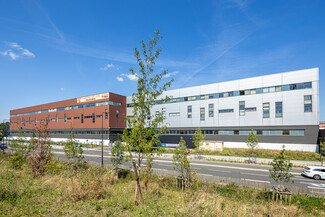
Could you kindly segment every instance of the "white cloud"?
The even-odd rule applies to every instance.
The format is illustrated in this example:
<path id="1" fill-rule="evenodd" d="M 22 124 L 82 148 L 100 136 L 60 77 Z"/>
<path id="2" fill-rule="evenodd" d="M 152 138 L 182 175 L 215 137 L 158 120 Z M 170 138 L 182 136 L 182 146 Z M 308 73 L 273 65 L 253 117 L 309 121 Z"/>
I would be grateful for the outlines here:
<path id="1" fill-rule="evenodd" d="M 112 64 L 107 64 L 103 67 L 99 69 L 105 71 L 106 71 L 111 68 L 115 68 L 118 69 L 118 67 Z"/>
<path id="2" fill-rule="evenodd" d="M 133 81 L 138 80 L 138 75 L 136 74 L 122 74 L 120 75 L 128 78 L 128 79 Z"/>
<path id="3" fill-rule="evenodd" d="M 14 43 L 9 43 L 8 45 L 10 48 L 5 51 L 1 52 L 0 53 L 3 56 L 8 56 L 13 60 L 15 60 L 21 57 L 28 57 L 35 58 L 35 55 L 27 49 L 26 49 L 22 47 L 17 43 L 16 43 L 12 42 Z"/>
<path id="4" fill-rule="evenodd" d="M 66 89 L 62 87 L 61 86 L 60 90 L 63 91 Z"/>
<path id="5" fill-rule="evenodd" d="M 170 78 L 168 77 L 173 76 L 179 73 L 178 71 L 174 71 L 174 72 L 169 73 L 163 76 L 163 78 Z"/>
<path id="6" fill-rule="evenodd" d="M 123 77 L 119 77 L 118 75 L 117 79 L 119 82 L 123 82 L 124 80 L 124 78 Z"/>

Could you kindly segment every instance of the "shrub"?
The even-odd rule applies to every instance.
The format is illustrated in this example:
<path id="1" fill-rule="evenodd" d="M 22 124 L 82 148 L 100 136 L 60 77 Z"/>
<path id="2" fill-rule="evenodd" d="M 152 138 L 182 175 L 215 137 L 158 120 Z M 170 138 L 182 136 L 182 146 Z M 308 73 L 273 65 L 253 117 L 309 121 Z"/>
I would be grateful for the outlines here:
<path id="1" fill-rule="evenodd" d="M 124 147 L 121 142 L 122 141 L 116 141 L 113 146 L 111 152 L 112 155 L 111 160 L 112 163 L 118 177 L 118 171 L 119 167 L 122 163 L 124 158 Z"/>
<path id="2" fill-rule="evenodd" d="M 51 161 L 52 157 L 51 148 L 49 140 L 49 133 L 47 129 L 47 124 L 40 122 L 40 124 L 37 128 L 37 133 L 39 137 L 39 139 L 35 145 L 35 149 L 31 152 L 31 154 L 28 159 L 29 165 L 31 169 L 34 176 L 39 176 L 44 174 L 47 168 Z"/>
<path id="3" fill-rule="evenodd" d="M 83 150 L 81 146 L 79 145 L 78 147 L 78 144 L 76 140 L 74 138 L 74 133 L 72 128 L 71 131 L 71 132 L 67 142 L 66 143 L 63 149 L 64 149 L 65 155 L 69 161 L 74 164 L 80 164 L 84 158 L 83 154 Z"/>
<path id="4" fill-rule="evenodd" d="M 11 149 L 13 152 L 13 154 L 10 158 L 10 164 L 13 168 L 17 169 L 21 169 L 22 166 L 27 162 L 27 158 L 30 154 L 33 149 L 35 144 L 35 140 L 33 136 L 32 138 L 33 139 L 29 142 L 24 139 L 25 134 L 20 130 L 19 131 L 18 139 L 16 140 L 11 141 L 9 145 Z"/>

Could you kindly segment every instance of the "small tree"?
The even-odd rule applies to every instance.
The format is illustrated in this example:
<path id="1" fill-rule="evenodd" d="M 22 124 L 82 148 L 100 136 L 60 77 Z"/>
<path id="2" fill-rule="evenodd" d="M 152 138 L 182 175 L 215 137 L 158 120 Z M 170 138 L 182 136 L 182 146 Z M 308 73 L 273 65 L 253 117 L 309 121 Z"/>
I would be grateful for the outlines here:
<path id="1" fill-rule="evenodd" d="M 118 177 L 118 171 L 119 167 L 122 163 L 124 158 L 124 148 L 121 142 L 122 141 L 116 141 L 112 147 L 111 154 L 112 154 L 111 161 L 116 172 L 116 176 Z"/>
<path id="2" fill-rule="evenodd" d="M 43 122 L 40 122 L 36 129 L 37 134 L 40 140 L 36 140 L 35 149 L 33 150 L 28 158 L 28 162 L 34 176 L 39 176 L 44 174 L 48 166 L 51 161 L 52 157 L 51 147 L 49 137 L 49 132 L 47 129 L 47 124 Z"/>
<path id="3" fill-rule="evenodd" d="M 195 133 L 192 138 L 195 148 L 196 152 L 198 152 L 199 157 L 200 155 L 200 146 L 202 142 L 205 138 L 205 137 L 202 133 L 201 129 L 199 128 L 197 128 Z"/>
<path id="4" fill-rule="evenodd" d="M 133 114 L 133 118 L 127 117 L 127 126 L 128 128 L 123 131 L 122 139 L 126 144 L 125 148 L 128 154 L 127 158 L 131 160 L 133 155 L 137 160 L 132 162 L 134 167 L 135 177 L 137 184 L 135 196 L 135 203 L 138 204 L 137 198 L 139 194 L 142 201 L 142 197 L 140 181 L 140 172 L 141 174 L 140 165 L 144 158 L 150 159 L 150 155 L 153 147 L 159 143 L 159 137 L 165 128 L 162 124 L 164 117 L 163 112 L 158 112 L 154 115 L 150 115 L 150 111 L 157 98 L 169 87 L 172 81 L 162 83 L 162 79 L 167 76 L 168 70 L 163 70 L 157 73 L 154 66 L 156 61 L 160 54 L 161 48 L 156 48 L 158 40 L 161 39 L 160 31 L 156 31 L 153 38 L 149 39 L 148 43 L 141 41 L 142 53 L 135 47 L 135 55 L 139 68 L 139 72 L 137 74 L 132 67 L 130 71 L 135 78 L 137 78 L 137 91 L 132 94 Z M 168 99 L 168 96 L 161 101 Z"/>
<path id="5" fill-rule="evenodd" d="M 182 189 L 183 191 L 185 186 L 193 186 L 196 180 L 196 171 L 193 171 L 190 165 L 190 163 L 188 159 L 188 155 L 186 143 L 183 138 L 181 136 L 179 144 L 176 148 L 173 157 L 174 170 L 180 174 L 178 178 L 179 181 L 180 179 Z"/>
<path id="6" fill-rule="evenodd" d="M 18 137 L 16 140 L 12 140 L 9 145 L 12 151 L 13 151 L 13 155 L 10 158 L 10 163 L 13 168 L 17 169 L 21 169 L 22 166 L 27 162 L 27 158 L 30 154 L 34 147 L 34 143 L 26 141 L 25 138 L 25 132 L 24 134 L 20 128 L 19 131 Z"/>
<path id="7" fill-rule="evenodd" d="M 74 133 L 73 128 L 71 128 L 71 132 L 67 141 L 63 149 L 64 149 L 65 154 L 69 161 L 73 161 L 71 162 L 75 164 L 80 164 L 84 158 L 83 154 L 83 150 L 81 146 L 79 145 L 78 147 L 78 143 L 74 138 Z"/>
<path id="8" fill-rule="evenodd" d="M 258 146 L 258 136 L 253 132 L 255 131 L 251 130 L 247 139 L 246 142 L 247 145 L 250 150 L 249 162 L 251 162 L 251 157 L 255 154 L 255 150 Z"/>
<path id="9" fill-rule="evenodd" d="M 284 145 L 282 150 L 279 154 L 271 163 L 272 169 L 269 170 L 270 174 L 270 176 L 275 182 L 279 184 L 280 190 L 281 191 L 285 190 L 284 189 L 284 183 L 288 183 L 293 175 L 290 172 L 291 167 L 292 169 L 292 163 L 290 163 L 290 160 L 286 159 L 284 155 L 285 151 Z"/>
<path id="10" fill-rule="evenodd" d="M 321 156 L 325 155 L 325 142 L 320 142 L 320 151 L 319 149 L 320 157 L 321 164 L 323 167 L 323 157 Z"/>

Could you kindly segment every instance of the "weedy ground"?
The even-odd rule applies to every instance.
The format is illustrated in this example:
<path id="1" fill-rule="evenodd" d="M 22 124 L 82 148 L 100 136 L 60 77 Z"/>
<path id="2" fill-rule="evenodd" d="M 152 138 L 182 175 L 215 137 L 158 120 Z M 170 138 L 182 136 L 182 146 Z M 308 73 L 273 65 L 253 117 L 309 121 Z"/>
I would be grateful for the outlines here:
<path id="1" fill-rule="evenodd" d="M 325 216 L 325 198 L 293 196 L 291 206 L 276 202 L 270 201 L 270 192 L 242 188 L 235 185 L 222 185 L 200 182 L 196 189 L 187 189 L 183 192 L 176 188 L 175 178 L 169 177 L 162 177 L 154 176 L 147 189 L 143 189 L 144 200 L 139 205 L 135 205 L 134 198 L 136 183 L 132 174 L 125 171 L 124 176 L 118 179 L 110 168 L 104 168 L 88 165 L 78 168 L 66 166 L 61 161 L 53 160 L 46 174 L 41 177 L 33 177 L 29 168 L 25 166 L 20 170 L 15 170 L 9 166 L 7 155 L 0 154 L 0 216 L 129 216 Z"/>
<path id="2" fill-rule="evenodd" d="M 200 154 L 203 155 L 210 155 L 229 156 L 246 157 L 248 158 L 251 152 L 251 150 L 247 148 L 224 148 L 223 151 L 201 151 Z M 292 160 L 311 161 L 320 161 L 320 158 L 319 153 L 311 152 L 296 151 L 292 151 L 286 150 L 285 155 L 288 159 Z M 259 149 L 255 149 L 256 157 L 259 158 L 268 158 L 273 159 L 277 156 L 278 156 L 281 150 L 273 150 Z M 175 149 L 168 149 L 164 151 L 167 153 L 173 153 Z"/>

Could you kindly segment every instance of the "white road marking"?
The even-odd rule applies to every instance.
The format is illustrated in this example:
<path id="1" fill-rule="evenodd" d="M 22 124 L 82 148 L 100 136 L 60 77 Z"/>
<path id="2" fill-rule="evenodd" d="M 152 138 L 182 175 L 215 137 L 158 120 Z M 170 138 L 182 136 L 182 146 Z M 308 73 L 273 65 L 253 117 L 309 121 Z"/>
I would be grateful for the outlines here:
<path id="1" fill-rule="evenodd" d="M 308 186 L 307 187 L 307 188 L 318 189 L 325 190 L 325 188 L 312 187 Z M 325 191 L 322 193 L 325 194 Z"/>
<path id="2" fill-rule="evenodd" d="M 251 181 L 258 182 L 267 183 L 271 183 L 268 181 L 257 180 L 249 179 L 242 179 L 240 180 Z"/>
<path id="3" fill-rule="evenodd" d="M 197 173 L 199 175 L 206 176 L 210 176 L 210 177 L 214 175 L 209 174 L 205 174 Z"/>
<path id="4" fill-rule="evenodd" d="M 153 168 L 153 170 L 158 170 L 167 171 L 169 170 L 165 169 Z"/>
<path id="5" fill-rule="evenodd" d="M 247 170 L 254 171 L 265 172 L 269 172 L 269 170 L 261 169 L 248 168 L 242 167 L 227 166 L 212 164 L 210 164 L 194 163 L 192 161 L 191 165 L 194 166 L 203 166 L 207 167 L 224 168 L 240 170 Z M 158 160 L 154 160 L 154 162 L 166 163 L 171 164 L 172 162 L 173 161 L 161 160 L 156 159 Z M 84 154 L 84 156 L 95 157 L 100 157 L 102 156 L 91 154 Z M 52 153 L 59 154 L 65 154 L 62 152 L 54 152 Z M 293 172 L 290 174 L 299 174 L 301 173 Z M 112 158 L 109 156 L 104 156 L 104 158 Z M 135 159 L 137 158 L 133 158 L 131 159 Z"/>
<path id="6" fill-rule="evenodd" d="M 301 184 L 305 184 L 312 185 L 307 187 L 311 187 L 311 189 L 313 185 L 313 187 L 324 188 L 325 190 L 325 184 L 318 184 L 314 183 L 300 182 Z"/>
<path id="7" fill-rule="evenodd" d="M 239 174 L 246 175 L 250 175 L 257 176 L 261 176 L 268 177 L 268 175 L 257 174 L 249 173 L 242 173 L 242 172 Z"/>
<path id="8" fill-rule="evenodd" d="M 216 169 L 208 169 L 208 170 L 216 172 L 229 173 L 231 173 L 231 171 L 215 170 Z"/>

